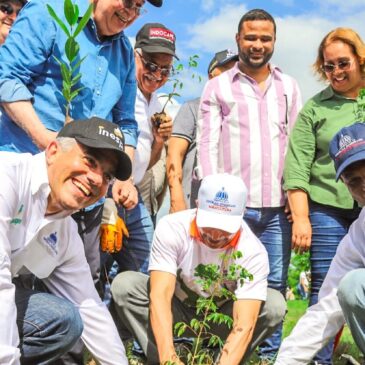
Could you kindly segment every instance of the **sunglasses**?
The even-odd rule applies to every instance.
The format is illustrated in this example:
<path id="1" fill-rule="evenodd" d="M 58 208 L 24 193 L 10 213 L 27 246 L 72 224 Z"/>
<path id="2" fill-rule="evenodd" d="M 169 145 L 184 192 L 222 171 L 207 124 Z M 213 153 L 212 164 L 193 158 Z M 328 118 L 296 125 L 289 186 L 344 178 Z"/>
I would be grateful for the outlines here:
<path id="1" fill-rule="evenodd" d="M 345 71 L 349 70 L 351 66 L 352 62 L 349 60 L 342 60 L 344 61 L 340 61 L 336 64 L 331 63 L 325 64 L 322 65 L 321 68 L 323 72 L 328 73 L 332 73 L 335 71 L 336 67 L 340 70 Z"/>
<path id="2" fill-rule="evenodd" d="M 154 73 L 158 71 L 160 71 L 160 75 L 163 77 L 168 77 L 170 74 L 172 70 L 172 66 L 168 67 L 161 67 L 154 63 L 146 60 L 144 58 L 141 54 L 137 52 L 142 61 L 145 68 L 148 72 Z"/>
<path id="3" fill-rule="evenodd" d="M 4 4 L 0 4 L 0 11 L 10 16 L 11 15 L 15 12 L 17 16 L 19 14 L 20 10 L 20 9 L 15 10 L 13 6 L 11 4 L 7 3 L 2 3 Z"/>
<path id="4" fill-rule="evenodd" d="M 147 11 L 147 10 L 140 6 L 136 6 L 134 0 L 121 0 L 121 1 L 123 4 L 124 8 L 135 11 L 135 15 L 138 16 L 145 14 Z"/>

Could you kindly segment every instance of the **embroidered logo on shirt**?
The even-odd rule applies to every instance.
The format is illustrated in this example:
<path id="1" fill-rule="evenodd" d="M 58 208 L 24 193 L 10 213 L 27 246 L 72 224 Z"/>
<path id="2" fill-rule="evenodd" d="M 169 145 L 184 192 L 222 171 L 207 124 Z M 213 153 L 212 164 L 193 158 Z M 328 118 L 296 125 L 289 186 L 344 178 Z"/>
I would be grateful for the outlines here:
<path id="1" fill-rule="evenodd" d="M 24 205 L 22 204 L 19 209 L 16 215 L 10 222 L 10 224 L 18 225 L 19 224 L 22 222 L 22 217 L 23 213 Z"/>
<path id="2" fill-rule="evenodd" d="M 53 232 L 55 233 L 51 233 L 49 236 L 45 236 L 44 235 L 43 240 L 46 244 L 46 247 L 49 252 L 52 256 L 54 256 L 58 254 L 57 243 L 58 238 L 57 237 L 57 232 Z"/>

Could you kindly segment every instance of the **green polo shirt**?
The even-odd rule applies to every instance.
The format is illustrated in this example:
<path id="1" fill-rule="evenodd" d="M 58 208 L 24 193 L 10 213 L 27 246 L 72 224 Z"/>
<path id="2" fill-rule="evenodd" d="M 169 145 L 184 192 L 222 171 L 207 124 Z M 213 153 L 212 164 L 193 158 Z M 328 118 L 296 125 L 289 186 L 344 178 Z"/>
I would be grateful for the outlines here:
<path id="1" fill-rule="evenodd" d="M 333 89 L 329 86 L 316 95 L 307 102 L 299 114 L 290 136 L 284 171 L 284 190 L 301 189 L 307 192 L 311 200 L 318 203 L 345 209 L 350 209 L 354 207 L 354 202 L 346 187 L 341 180 L 335 182 L 335 171 L 333 162 L 329 155 L 329 144 L 334 135 L 342 128 L 356 122 L 365 120 L 359 109 L 360 99 L 349 99 L 334 93 Z"/>

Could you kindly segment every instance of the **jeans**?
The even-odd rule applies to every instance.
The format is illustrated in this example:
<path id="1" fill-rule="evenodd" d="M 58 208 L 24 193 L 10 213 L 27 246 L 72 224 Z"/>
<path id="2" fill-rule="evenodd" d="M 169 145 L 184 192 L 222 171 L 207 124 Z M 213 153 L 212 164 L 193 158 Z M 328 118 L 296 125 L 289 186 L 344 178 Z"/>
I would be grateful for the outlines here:
<path id="1" fill-rule="evenodd" d="M 133 271 L 137 271 L 148 274 L 148 267 L 154 229 L 153 223 L 150 215 L 143 203 L 141 196 L 139 195 L 138 203 L 134 209 L 126 210 L 120 206 L 118 209 L 118 214 L 125 222 L 129 233 L 129 237 L 123 240 L 123 246 L 120 252 L 113 254 L 113 258 L 119 264 L 119 271 L 125 271 L 129 270 Z"/>
<path id="2" fill-rule="evenodd" d="M 55 360 L 68 351 L 76 342 L 80 338 L 83 328 L 82 321 L 78 311 L 74 305 L 65 299 L 60 298 L 51 294 L 39 292 L 28 289 L 16 288 L 15 297 L 15 301 L 17 309 L 17 325 L 19 330 L 21 359 L 22 364 L 30 365 L 57 364 Z"/>
<path id="3" fill-rule="evenodd" d="M 269 287 L 280 291 L 285 298 L 287 282 L 288 270 L 291 252 L 291 225 L 288 221 L 283 207 L 275 208 L 247 208 L 244 217 L 245 222 L 249 225 L 254 234 L 258 237 L 265 247 L 268 253 L 270 269 L 268 280 Z M 281 344 L 282 330 L 282 322 L 275 332 L 260 345 L 259 353 L 261 358 L 273 358 L 276 354 Z"/>
<path id="4" fill-rule="evenodd" d="M 355 342 L 363 354 L 365 354 L 365 269 L 358 269 L 348 272 L 340 282 L 337 295 L 345 318 Z"/>
<path id="5" fill-rule="evenodd" d="M 311 292 L 309 302 L 310 306 L 318 302 L 318 293 L 320 288 L 327 273 L 333 258 L 334 257 L 339 243 L 348 231 L 350 225 L 359 216 L 360 210 L 358 207 L 352 210 L 336 208 L 323 205 L 312 202 L 310 204 L 310 219 L 312 227 L 312 242 L 310 250 L 311 276 Z M 332 364 L 333 340 L 319 352 L 313 359 L 319 364 Z"/>
<path id="6" fill-rule="evenodd" d="M 159 364 L 157 348 L 150 323 L 149 306 L 149 276 L 140 273 L 132 272 L 123 272 L 116 277 L 112 284 L 112 292 L 115 308 L 123 326 L 137 339 L 143 350 L 148 360 L 148 364 Z M 282 320 L 285 314 L 286 306 L 283 296 L 277 290 L 269 290 L 265 304 L 262 307 L 256 325 L 251 342 L 248 346 L 242 363 L 247 360 L 258 344 L 267 336 L 271 334 Z M 189 324 L 192 319 L 197 317 L 195 308 L 189 307 L 173 295 L 171 307 L 174 323 L 182 321 Z M 221 325 L 210 323 L 210 332 L 218 335 L 224 340 L 228 335 L 230 331 L 226 325 Z M 220 312 L 232 316 L 233 302 L 228 300 L 220 309 Z M 190 332 L 189 337 L 194 336 Z"/>

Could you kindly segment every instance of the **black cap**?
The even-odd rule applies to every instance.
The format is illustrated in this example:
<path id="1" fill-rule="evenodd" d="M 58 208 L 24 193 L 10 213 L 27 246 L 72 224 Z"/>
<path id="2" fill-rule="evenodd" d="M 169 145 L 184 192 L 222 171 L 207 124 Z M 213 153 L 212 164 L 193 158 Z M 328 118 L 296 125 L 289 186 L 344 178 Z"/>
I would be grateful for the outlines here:
<path id="1" fill-rule="evenodd" d="M 148 2 L 157 7 L 161 7 L 163 2 L 163 0 L 147 0 Z"/>
<path id="2" fill-rule="evenodd" d="M 224 50 L 216 53 L 212 60 L 211 61 L 208 67 L 208 74 L 212 72 L 216 67 L 218 67 L 222 66 L 231 61 L 238 61 L 239 58 L 237 53 L 234 52 L 228 49 Z"/>
<path id="3" fill-rule="evenodd" d="M 130 177 L 132 170 L 132 164 L 130 158 L 124 151 L 124 135 L 120 130 L 118 125 L 103 119 L 96 117 L 91 117 L 93 118 L 82 120 L 75 120 L 65 125 L 58 133 L 57 137 L 66 137 L 73 138 L 85 146 L 98 149 L 110 149 L 118 152 L 118 158 L 119 160 L 115 176 L 118 180 L 126 180 Z"/>
<path id="4" fill-rule="evenodd" d="M 135 49 L 139 48 L 148 53 L 163 53 L 172 55 L 178 59 L 175 53 L 175 44 L 176 38 L 174 33 L 170 30 L 160 23 L 147 23 L 137 32 L 136 38 Z"/>

